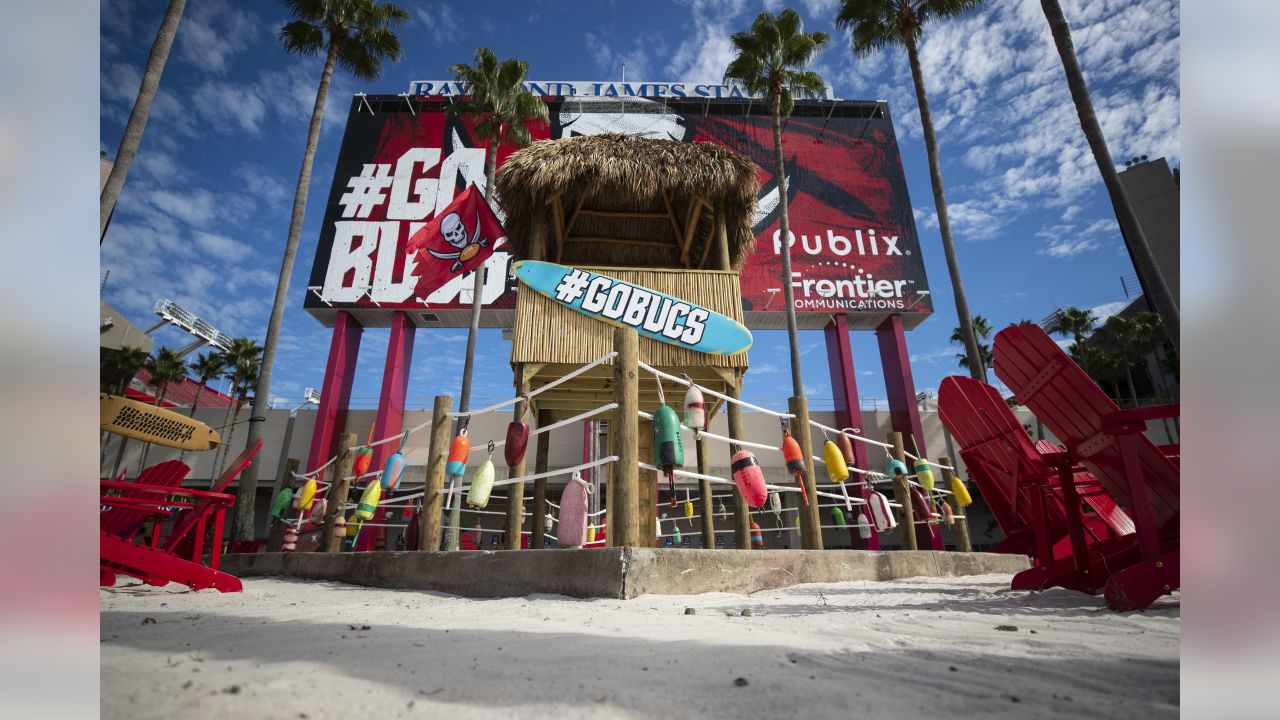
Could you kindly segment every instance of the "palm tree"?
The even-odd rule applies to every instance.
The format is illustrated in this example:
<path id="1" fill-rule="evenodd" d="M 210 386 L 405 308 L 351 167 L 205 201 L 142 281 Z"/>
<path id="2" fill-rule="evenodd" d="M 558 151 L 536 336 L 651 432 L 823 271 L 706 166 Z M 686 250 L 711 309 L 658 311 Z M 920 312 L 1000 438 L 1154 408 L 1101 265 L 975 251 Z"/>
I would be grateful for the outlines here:
<path id="1" fill-rule="evenodd" d="M 448 71 L 454 73 L 457 81 L 466 84 L 469 94 L 460 102 L 449 106 L 448 112 L 476 119 L 476 136 L 487 143 L 485 201 L 492 204 L 498 149 L 503 142 L 522 148 L 531 142 L 529 123 L 546 123 L 549 112 L 541 97 L 522 89 L 529 63 L 514 59 L 498 61 L 491 48 L 481 47 L 475 51 L 474 65 L 452 64 Z M 459 412 L 468 411 L 485 273 L 482 265 L 474 271 L 473 299 L 459 404 Z"/>
<path id="2" fill-rule="evenodd" d="M 1175 348 L 1180 344 L 1180 312 L 1162 272 L 1157 264 L 1134 212 L 1125 196 L 1093 107 L 1089 91 L 1077 59 L 1068 24 L 1058 0 L 1041 0 L 1041 5 L 1055 42 L 1081 126 L 1107 190 L 1143 288 L 1161 317 L 1167 336 Z"/>
<path id="3" fill-rule="evenodd" d="M 1108 389 L 1108 394 L 1115 399 L 1120 397 L 1116 381 L 1121 376 L 1122 372 L 1119 364 L 1114 356 L 1100 349 L 1093 343 L 1078 342 L 1071 347 L 1070 354 L 1074 362 L 1078 365 L 1100 386 Z"/>
<path id="4" fill-rule="evenodd" d="M 1090 310 L 1072 306 L 1067 306 L 1055 312 L 1045 328 L 1046 332 L 1064 336 L 1071 336 L 1076 346 L 1080 345 L 1085 337 L 1092 333 L 1097 323 L 1097 319 L 1094 313 Z"/>
<path id="5" fill-rule="evenodd" d="M 101 367 L 101 389 L 105 392 L 123 395 L 128 384 L 141 368 L 147 364 L 149 357 L 148 353 L 140 348 L 131 346 L 122 346 L 119 350 L 109 354 Z"/>
<path id="6" fill-rule="evenodd" d="M 141 141 L 151 107 L 187 0 L 171 0 L 151 49 L 141 82 L 138 94 L 116 154 L 115 162 L 100 195 L 100 244 L 106 233 L 107 225 Z"/>
<path id="7" fill-rule="evenodd" d="M 149 365 L 152 383 L 156 391 L 154 404 L 161 407 L 170 385 L 186 378 L 186 365 L 176 351 L 168 348 L 160 348 Z"/>
<path id="8" fill-rule="evenodd" d="M 977 340 L 970 324 L 970 311 L 964 290 L 953 240 L 939 159 L 937 141 L 922 74 L 917 45 L 924 24 L 930 20 L 955 16 L 980 6 L 983 0 L 842 0 L 836 19 L 836 27 L 850 32 L 853 52 L 858 55 L 869 55 L 889 45 L 902 45 L 907 52 L 915 90 L 926 148 L 940 235 L 948 268 L 964 345 L 969 361 L 967 366 L 975 379 L 986 382 L 986 374 Z"/>
<path id="9" fill-rule="evenodd" d="M 786 305 L 788 335 L 790 348 L 793 396 L 804 396 L 792 282 L 790 237 L 786 177 L 782 144 L 782 120 L 790 115 L 794 105 L 792 89 L 796 88 L 811 94 L 820 94 L 827 88 L 824 80 L 815 72 L 803 69 L 830 37 L 824 32 L 804 33 L 802 19 L 795 10 L 788 8 L 775 16 L 767 11 L 757 14 L 750 30 L 734 33 L 730 40 L 736 55 L 725 70 L 724 80 L 737 80 L 752 95 L 765 95 L 771 114 L 776 166 L 774 172 L 779 191 L 780 235 L 784 240 L 782 259 L 782 284 Z"/>
<path id="10" fill-rule="evenodd" d="M 225 367 L 224 376 L 231 381 L 229 393 L 233 399 L 228 406 L 223 425 L 226 435 L 220 444 L 216 467 L 212 477 L 217 477 L 221 472 L 229 452 L 236 422 L 243 402 L 247 398 L 249 389 L 258 378 L 260 371 L 263 348 L 254 341 L 246 337 L 232 339 L 222 355 Z M 250 444 L 256 439 L 252 430 L 256 423 L 250 423 Z"/>
<path id="11" fill-rule="evenodd" d="M 1144 328 L 1133 320 L 1116 315 L 1109 318 L 1096 332 L 1096 336 L 1117 363 L 1125 380 L 1129 398 L 1136 404 L 1137 396 L 1132 370 L 1135 362 L 1146 355 L 1144 332 Z"/>
<path id="12" fill-rule="evenodd" d="M 982 314 L 972 317 L 971 327 L 974 334 L 978 340 L 979 354 L 982 364 L 983 377 L 986 377 L 986 369 L 991 367 L 993 359 L 991 345 L 985 342 L 992 332 L 992 328 L 988 320 Z M 965 352 L 956 355 L 959 367 L 972 371 L 969 354 Z M 953 343 L 964 345 L 964 337 L 963 328 L 955 327 L 949 341 Z"/>
<path id="13" fill-rule="evenodd" d="M 190 416 L 194 417 L 195 413 L 198 408 L 200 397 L 206 389 L 209 382 L 223 373 L 227 366 L 227 362 L 222 353 L 211 351 L 198 356 L 196 360 L 189 364 L 190 371 L 195 374 L 199 385 L 199 389 L 192 404 Z"/>
<path id="14" fill-rule="evenodd" d="M 154 406 L 163 407 L 164 398 L 171 384 L 180 382 L 186 378 L 186 365 L 176 351 L 169 348 L 160 348 L 154 357 L 148 365 L 152 383 L 155 389 Z M 145 469 L 151 443 L 147 442 L 144 446 L 138 469 Z"/>
<path id="15" fill-rule="evenodd" d="M 288 53 L 311 56 L 324 52 L 325 60 L 316 95 L 295 195 L 290 224 L 269 322 L 254 397 L 269 398 L 272 373 L 289 285 L 300 239 L 315 155 L 331 78 L 336 64 L 340 65 L 361 80 L 372 81 L 381 76 L 383 60 L 398 61 L 402 53 L 400 41 L 390 27 L 408 21 L 410 15 L 397 5 L 366 0 L 281 0 L 295 19 L 282 27 L 279 34 L 280 42 Z M 243 472 L 238 485 L 237 518 L 250 520 L 238 523 L 239 532 L 252 534 L 253 507 L 257 483 L 257 466 L 254 462 Z M 258 423 L 250 423 L 247 442 L 252 443 L 262 435 Z"/>

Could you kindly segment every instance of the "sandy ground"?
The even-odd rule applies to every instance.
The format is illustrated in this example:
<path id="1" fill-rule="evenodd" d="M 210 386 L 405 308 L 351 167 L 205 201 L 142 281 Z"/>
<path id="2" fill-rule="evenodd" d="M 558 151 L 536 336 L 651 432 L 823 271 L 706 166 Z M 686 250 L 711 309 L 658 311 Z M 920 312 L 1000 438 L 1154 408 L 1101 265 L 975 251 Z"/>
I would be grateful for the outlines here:
<path id="1" fill-rule="evenodd" d="M 1166 598 L 1147 612 L 1118 615 L 1106 610 L 1101 599 L 1060 590 L 1037 594 L 1008 591 L 1008 576 L 804 585 L 750 595 L 647 596 L 633 600 L 576 600 L 553 595 L 479 601 L 429 592 L 370 589 L 338 584 L 249 578 L 241 595 L 136 586 L 126 580 L 101 593 L 101 707 L 103 718 L 193 718 L 589 717 L 858 718 L 1051 717 L 1132 718 L 1176 717 L 1179 707 L 1179 597 Z"/>

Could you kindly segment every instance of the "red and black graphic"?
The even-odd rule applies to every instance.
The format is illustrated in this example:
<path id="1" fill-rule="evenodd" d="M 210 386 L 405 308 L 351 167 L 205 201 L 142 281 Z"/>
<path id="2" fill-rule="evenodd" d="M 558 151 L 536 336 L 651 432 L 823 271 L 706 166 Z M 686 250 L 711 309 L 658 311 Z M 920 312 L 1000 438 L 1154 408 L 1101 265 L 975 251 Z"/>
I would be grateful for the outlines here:
<path id="1" fill-rule="evenodd" d="M 456 310 L 470 308 L 471 272 L 483 265 L 487 270 L 482 302 L 487 312 L 514 308 L 514 281 L 501 230 L 478 230 L 474 212 L 450 209 L 465 191 L 483 208 L 485 147 L 474 139 L 471 121 L 445 113 L 448 102 L 392 96 L 353 100 L 309 285 L 306 307 L 318 316 L 340 308 Z M 822 324 L 832 313 L 872 319 L 890 313 L 922 315 L 933 311 L 892 121 L 884 103 L 826 101 L 800 105 L 785 126 L 783 147 L 791 236 L 793 291 L 802 325 Z M 779 199 L 770 119 L 757 104 L 577 97 L 548 99 L 551 123 L 533 130 L 535 139 L 622 132 L 638 136 L 722 144 L 756 162 L 762 187 L 755 219 L 756 248 L 740 272 L 748 327 L 780 327 L 783 306 Z M 481 314 L 486 327 L 508 323 L 509 312 Z M 499 149 L 499 166 L 516 148 Z M 409 239 L 431 240 L 418 248 Z"/>

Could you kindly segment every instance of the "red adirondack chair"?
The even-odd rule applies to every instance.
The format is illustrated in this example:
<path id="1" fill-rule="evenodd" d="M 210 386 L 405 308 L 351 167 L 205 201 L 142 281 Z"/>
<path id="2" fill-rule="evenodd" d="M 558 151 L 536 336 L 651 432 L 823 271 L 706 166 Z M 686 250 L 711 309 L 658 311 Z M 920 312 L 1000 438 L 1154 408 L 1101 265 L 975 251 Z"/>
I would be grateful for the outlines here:
<path id="1" fill-rule="evenodd" d="M 1046 570 L 1041 579 L 1048 585 L 1099 587 L 1099 573 L 1105 574 L 1105 596 L 1112 609 L 1146 608 L 1159 596 L 1179 587 L 1179 470 L 1176 447 L 1158 447 L 1144 435 L 1147 420 L 1178 416 L 1177 404 L 1122 411 L 1039 326 L 1018 324 L 999 332 L 994 343 L 994 368 L 997 376 L 1015 392 L 1015 402 L 1028 407 L 1065 445 L 1065 459 L 1081 463 L 1098 484 L 1133 521 L 1134 531 L 1103 548 L 1088 549 L 1072 471 L 1060 472 L 1068 513 L 1068 526 L 1074 547 L 1071 557 L 1054 572 Z"/>
<path id="2" fill-rule="evenodd" d="M 235 496 L 222 492 L 248 465 L 262 446 L 260 439 L 231 463 L 208 491 L 190 490 L 173 485 L 101 481 L 101 504 L 105 507 L 103 527 L 100 533 L 100 584 L 108 586 L 114 584 L 117 574 L 129 575 L 152 585 L 162 586 L 170 582 L 177 582 L 195 589 L 215 588 L 223 592 L 237 592 L 243 588 L 237 577 L 219 571 L 225 511 L 233 505 Z M 149 544 L 138 544 L 132 538 L 148 518 L 154 523 Z M 202 564 L 207 524 L 211 518 L 213 534 L 208 565 Z M 166 537 L 161 537 L 163 522 L 170 514 L 175 519 Z M 128 526 L 140 516 L 146 516 L 130 531 Z M 167 480 L 171 473 L 150 476 Z M 115 513 L 118 520 L 107 521 L 106 517 Z"/>
<path id="3" fill-rule="evenodd" d="M 129 541 L 143 527 L 148 520 L 162 520 L 170 516 L 171 512 L 159 508 L 118 506 L 105 508 L 101 511 L 100 530 Z M 154 465 L 143 470 L 132 484 L 142 487 L 167 488 L 178 488 L 191 469 L 186 464 L 176 460 L 171 460 Z M 136 500 L 153 497 L 148 491 L 136 488 L 125 488 L 120 491 L 120 498 Z M 123 479 L 126 472 L 122 471 L 115 482 L 125 484 Z M 155 530 L 159 529 L 161 522 L 155 522 Z"/>

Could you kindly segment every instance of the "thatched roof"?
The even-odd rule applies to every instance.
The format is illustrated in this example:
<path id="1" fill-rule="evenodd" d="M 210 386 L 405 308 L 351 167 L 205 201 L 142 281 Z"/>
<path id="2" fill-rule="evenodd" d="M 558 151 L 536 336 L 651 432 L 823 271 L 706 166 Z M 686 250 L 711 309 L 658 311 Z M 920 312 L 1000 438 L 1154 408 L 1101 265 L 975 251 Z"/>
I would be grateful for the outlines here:
<path id="1" fill-rule="evenodd" d="M 751 225 L 758 193 L 756 169 L 749 160 L 717 144 L 644 139 L 615 133 L 536 142 L 512 155 L 497 172 L 496 187 L 506 219 L 504 225 L 516 256 L 530 258 L 535 213 L 540 213 L 546 239 L 545 259 L 567 264 L 719 269 L 715 213 L 724 212 L 730 267 L 738 269 L 755 246 Z"/>

